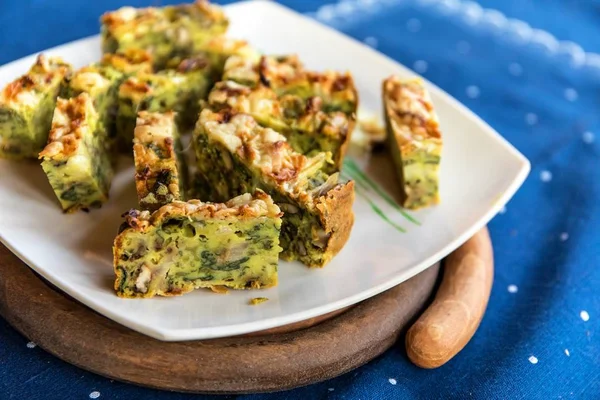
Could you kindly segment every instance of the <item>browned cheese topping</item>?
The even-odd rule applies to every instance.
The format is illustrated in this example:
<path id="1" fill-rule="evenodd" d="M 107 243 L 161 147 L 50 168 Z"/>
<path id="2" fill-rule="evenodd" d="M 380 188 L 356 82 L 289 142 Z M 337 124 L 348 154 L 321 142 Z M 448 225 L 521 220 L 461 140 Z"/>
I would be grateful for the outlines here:
<path id="1" fill-rule="evenodd" d="M 401 80 L 396 77 L 390 77 L 384 83 L 384 92 L 389 101 L 386 102 L 387 112 L 390 118 L 395 131 L 400 133 L 397 138 L 409 142 L 415 140 L 423 140 L 427 138 L 441 138 L 441 134 L 437 117 L 430 98 L 423 85 L 421 79 Z"/>
<path id="2" fill-rule="evenodd" d="M 225 203 L 206 203 L 199 200 L 190 200 L 187 202 L 175 201 L 162 207 L 153 213 L 146 211 L 131 210 L 123 215 L 129 227 L 142 232 L 146 231 L 150 226 L 158 226 L 172 217 L 184 217 L 188 216 L 198 219 L 225 219 L 229 218 L 246 219 L 250 219 L 263 216 L 277 218 L 283 216 L 279 208 L 265 192 L 257 191 L 252 195 L 247 193 L 234 198 Z"/>

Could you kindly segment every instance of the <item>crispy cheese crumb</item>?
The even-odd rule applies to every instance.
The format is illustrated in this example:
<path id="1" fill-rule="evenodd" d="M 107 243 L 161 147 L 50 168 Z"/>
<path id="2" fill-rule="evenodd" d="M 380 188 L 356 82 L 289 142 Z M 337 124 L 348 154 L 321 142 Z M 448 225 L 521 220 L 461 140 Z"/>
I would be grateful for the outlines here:
<path id="1" fill-rule="evenodd" d="M 351 138 L 351 144 L 354 146 L 370 152 L 374 145 L 384 142 L 386 137 L 386 129 L 375 115 L 366 113 L 360 110 L 358 111 L 358 123 L 359 129 L 354 132 Z"/>
<path id="2" fill-rule="evenodd" d="M 373 142 L 383 142 L 385 139 L 386 132 L 384 127 L 377 117 L 373 116 L 363 118 L 359 119 L 358 123 L 362 131 L 370 137 Z"/>
<path id="3" fill-rule="evenodd" d="M 256 297 L 258 298 L 254 298 L 250 299 L 249 304 L 250 305 L 256 305 L 260 304 L 269 300 L 268 298 L 264 297 Z"/>
<path id="4" fill-rule="evenodd" d="M 225 286 L 219 285 L 215 285 L 217 286 L 211 286 L 210 288 L 212 292 L 219 294 L 228 294 L 228 290 Z"/>

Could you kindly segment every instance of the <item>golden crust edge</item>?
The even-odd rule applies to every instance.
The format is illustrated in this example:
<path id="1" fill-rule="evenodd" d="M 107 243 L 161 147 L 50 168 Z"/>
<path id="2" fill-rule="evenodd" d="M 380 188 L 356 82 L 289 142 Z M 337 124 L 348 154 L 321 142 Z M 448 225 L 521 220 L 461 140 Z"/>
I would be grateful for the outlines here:
<path id="1" fill-rule="evenodd" d="M 319 212 L 319 218 L 326 232 L 331 234 L 327 244 L 327 248 L 323 255 L 324 260 L 322 264 L 318 265 L 308 265 L 312 267 L 322 267 L 329 263 L 333 257 L 339 253 L 348 241 L 354 222 L 355 217 L 352 209 L 355 197 L 354 186 L 354 181 L 349 181 L 345 184 L 339 185 L 328 192 L 319 199 L 316 207 Z"/>

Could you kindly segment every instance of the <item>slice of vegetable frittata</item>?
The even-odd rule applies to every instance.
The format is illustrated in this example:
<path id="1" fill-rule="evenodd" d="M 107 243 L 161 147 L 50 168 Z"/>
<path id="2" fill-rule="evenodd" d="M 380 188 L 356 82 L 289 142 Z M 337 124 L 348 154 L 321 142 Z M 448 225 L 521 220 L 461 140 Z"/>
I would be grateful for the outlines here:
<path id="1" fill-rule="evenodd" d="M 323 111 L 321 98 L 315 97 L 305 99 L 295 95 L 285 95 L 278 97 L 272 89 L 262 86 L 251 88 L 232 81 L 224 81 L 216 84 L 210 93 L 208 99 L 208 105 L 214 110 L 220 110 L 229 109 L 237 113 L 246 113 L 251 115 L 263 126 L 271 128 L 285 136 L 293 149 L 309 157 L 321 152 L 331 152 L 334 163 L 325 163 L 323 167 L 326 172 L 332 173 L 340 170 L 349 143 L 350 135 L 354 123 L 344 112 L 336 111 L 327 113 Z"/>
<path id="2" fill-rule="evenodd" d="M 12 159 L 36 158 L 47 142 L 52 120 L 53 112 L 63 79 L 71 73 L 71 66 L 57 57 L 47 57 L 41 54 L 27 74 L 20 77 L 6 86 L 0 93 L 0 157 Z"/>
<path id="3" fill-rule="evenodd" d="M 115 240 L 113 249 L 116 278 L 115 289 L 119 297 L 143 297 L 180 295 L 197 288 L 219 288 L 223 286 L 235 289 L 255 289 L 276 286 L 281 221 L 281 211 L 267 194 L 258 190 L 254 195 L 244 194 L 224 203 L 205 203 L 195 200 L 184 202 L 176 201 L 162 207 L 155 212 L 131 210 L 123 215 L 127 219 Z"/>
<path id="4" fill-rule="evenodd" d="M 139 50 L 130 49 L 121 54 L 105 54 L 100 62 L 86 66 L 74 72 L 68 81 L 62 95 L 64 97 L 75 97 L 81 93 L 88 93 L 93 100 L 95 108 L 99 115 L 100 124 L 98 129 L 106 133 L 109 139 L 108 144 L 111 149 L 117 144 L 116 120 L 118 108 L 118 90 L 120 85 L 127 77 L 137 73 L 152 73 L 151 58 L 147 52 Z M 121 148 L 126 147 L 121 144 Z"/>
<path id="5" fill-rule="evenodd" d="M 115 11 L 105 13 L 101 18 L 102 49 L 104 53 L 114 53 L 130 49 L 142 49 L 150 52 L 153 58 L 155 66 L 159 69 L 163 68 L 173 58 L 183 58 L 191 56 L 201 51 L 204 44 L 211 39 L 225 33 L 228 27 L 228 20 L 220 6 L 210 4 L 207 0 L 197 0 L 192 4 L 182 4 L 157 8 L 153 7 L 143 8 L 123 7 Z"/>
<path id="6" fill-rule="evenodd" d="M 180 138 L 175 122 L 175 112 L 153 113 L 142 111 L 138 115 L 134 136 L 133 149 L 136 175 L 135 176 L 136 188 L 141 209 L 153 211 L 164 205 L 176 200 L 184 200 L 187 187 L 187 168 L 182 152 Z"/>
<path id="7" fill-rule="evenodd" d="M 176 119 L 178 127 L 181 132 L 189 131 L 194 125 L 197 119 L 200 107 L 200 100 L 204 99 L 208 93 L 211 81 L 206 77 L 210 75 L 210 64 L 204 56 L 199 56 L 194 58 L 186 59 L 180 62 L 176 69 L 167 69 L 154 74 L 142 73 L 127 78 L 120 86 L 118 96 L 118 102 L 117 131 L 121 142 L 125 143 L 130 150 L 138 111 L 162 112 L 174 111 L 178 114 Z"/>
<path id="8" fill-rule="evenodd" d="M 425 207 L 439 203 L 439 170 L 442 147 L 442 139 L 437 116 L 429 95 L 421 80 L 417 79 L 403 80 L 393 76 L 383 81 L 383 98 L 385 118 L 387 127 L 387 142 L 394 160 L 398 177 L 401 185 L 402 205 L 407 208 L 414 209 Z"/>
<path id="9" fill-rule="evenodd" d="M 284 213 L 281 235 L 282 257 L 289 260 L 299 260 L 311 267 L 322 267 L 340 251 L 348 239 L 354 220 L 352 209 L 354 197 L 354 181 L 340 182 L 338 173 L 329 175 L 323 171 L 323 164 L 331 158 L 331 153 L 319 153 L 309 158 L 293 150 L 284 136 L 271 129 L 262 127 L 249 114 L 232 114 L 230 110 L 214 112 L 206 107 L 201 113 L 194 134 L 193 142 L 197 158 L 198 172 L 207 184 L 206 191 L 210 192 L 213 200 L 219 200 L 260 188 L 270 194 Z"/>
<path id="10" fill-rule="evenodd" d="M 42 167 L 48 178 L 51 185 L 65 212 L 72 212 L 80 209 L 85 210 L 92 208 L 97 208 L 107 201 L 113 172 L 109 155 L 106 151 L 106 136 L 98 129 L 99 123 L 98 114 L 95 110 L 92 99 L 87 93 L 83 93 L 76 97 L 69 99 L 58 98 L 52 122 L 52 128 L 50 132 L 47 145 L 39 155 Z"/>
<path id="11" fill-rule="evenodd" d="M 229 58 L 224 67 L 223 80 L 231 80 L 250 87 L 265 86 L 274 90 L 278 96 L 285 95 L 295 95 L 306 100 L 315 97 L 321 98 L 323 111 L 327 112 L 340 111 L 346 114 L 350 118 L 355 119 L 358 105 L 358 95 L 352 75 L 348 72 L 342 73 L 334 71 L 319 72 L 307 70 L 295 55 L 279 56 L 262 56 L 258 63 L 241 55 L 236 55 Z"/>

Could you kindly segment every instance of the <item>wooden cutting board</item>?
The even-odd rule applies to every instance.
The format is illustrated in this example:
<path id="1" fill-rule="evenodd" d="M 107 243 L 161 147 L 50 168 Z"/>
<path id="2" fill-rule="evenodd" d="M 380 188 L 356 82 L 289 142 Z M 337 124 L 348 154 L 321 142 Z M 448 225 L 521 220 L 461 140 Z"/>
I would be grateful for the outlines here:
<path id="1" fill-rule="evenodd" d="M 100 315 L 53 287 L 37 275 L 6 248 L 0 244 L 0 314 L 21 333 L 47 351 L 68 362 L 87 370 L 113 379 L 166 390 L 202 393 L 246 393 L 284 390 L 329 379 L 361 366 L 382 353 L 394 344 L 403 330 L 425 306 L 429 299 L 438 277 L 439 265 L 434 266 L 400 285 L 350 308 L 307 321 L 250 335 L 202 341 L 162 342 L 133 331 Z"/>

